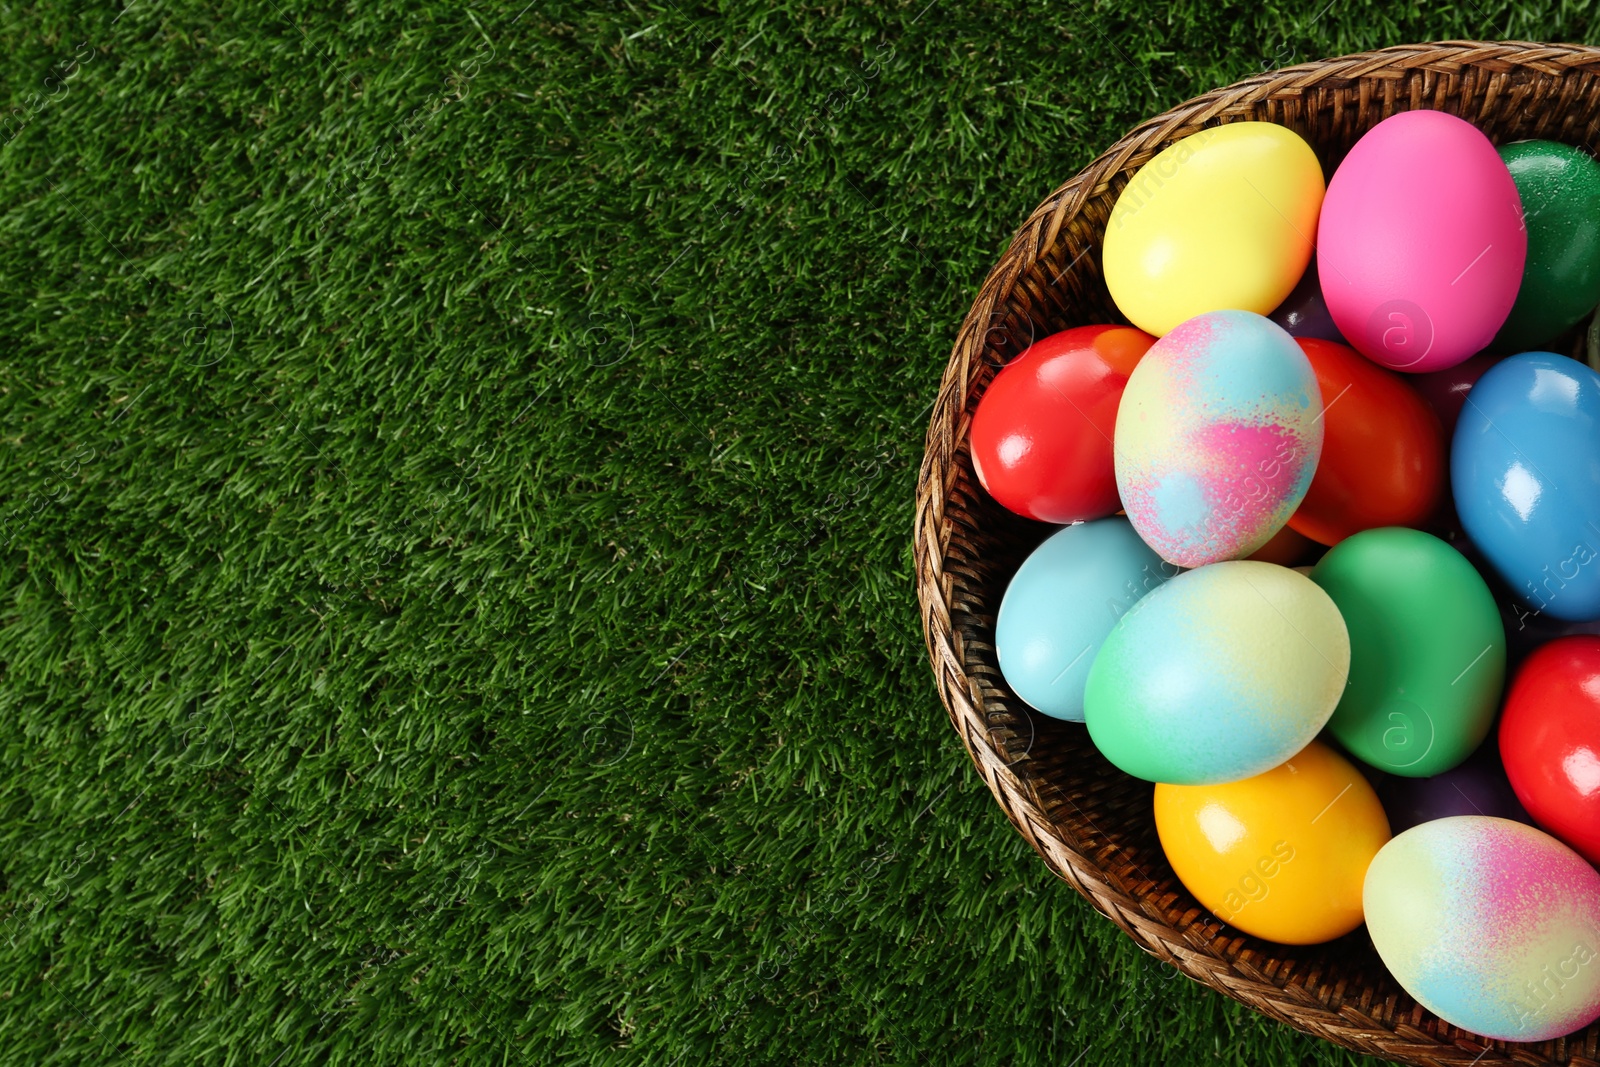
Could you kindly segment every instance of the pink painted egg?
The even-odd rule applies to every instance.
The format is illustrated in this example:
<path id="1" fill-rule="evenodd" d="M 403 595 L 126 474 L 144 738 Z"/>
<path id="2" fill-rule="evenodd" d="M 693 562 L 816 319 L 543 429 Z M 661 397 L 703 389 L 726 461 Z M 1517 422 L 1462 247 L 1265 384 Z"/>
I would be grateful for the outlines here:
<path id="1" fill-rule="evenodd" d="M 1444 369 L 1463 361 L 1490 344 L 1512 309 L 1521 283 L 1528 244 L 1519 193 L 1507 167 L 1487 137 L 1470 123 L 1441 111 L 1419 110 L 1395 114 L 1366 132 L 1338 167 L 1328 187 L 1319 218 L 1317 263 L 1324 299 L 1338 329 L 1354 348 L 1386 368 L 1419 373 Z"/>

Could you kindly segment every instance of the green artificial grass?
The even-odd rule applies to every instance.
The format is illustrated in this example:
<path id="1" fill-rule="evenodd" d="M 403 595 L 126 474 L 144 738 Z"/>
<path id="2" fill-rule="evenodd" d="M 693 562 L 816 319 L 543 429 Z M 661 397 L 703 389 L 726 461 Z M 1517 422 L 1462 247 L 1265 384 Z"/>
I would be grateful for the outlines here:
<path id="1" fill-rule="evenodd" d="M 1268 66 L 1395 43 L 1462 36 L 1599 41 L 1592 5 L 1097 3 L 691 4 L 327 5 L 121 2 L 5 6 L 0 253 L 0 1064 L 1371 1064 L 1256 1015 L 1148 958 L 1046 870 L 999 813 L 949 727 L 927 670 L 912 585 L 910 511 L 925 422 L 956 328 L 986 272 L 1034 204 L 1144 116 Z"/>

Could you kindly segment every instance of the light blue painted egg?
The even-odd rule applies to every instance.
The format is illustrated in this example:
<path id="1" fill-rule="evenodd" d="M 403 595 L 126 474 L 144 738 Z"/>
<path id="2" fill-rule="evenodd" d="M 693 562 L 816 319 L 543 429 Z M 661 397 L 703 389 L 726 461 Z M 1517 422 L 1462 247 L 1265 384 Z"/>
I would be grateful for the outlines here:
<path id="1" fill-rule="evenodd" d="M 1455 429 L 1451 455 L 1451 479 L 1455 505 L 1466 533 L 1512 590 L 1537 611 L 1562 621 L 1600 620 L 1600 374 L 1573 359 L 1547 352 L 1526 352 L 1492 366 L 1471 389 Z"/>
<path id="2" fill-rule="evenodd" d="M 1085 685 L 1095 654 L 1121 615 L 1141 597 L 1179 571 L 1163 560 L 1140 539 L 1126 518 L 1111 517 L 1067 526 L 1048 538 L 1023 563 L 1009 585 L 1000 606 L 996 626 L 996 649 L 1002 675 L 1017 695 L 1036 710 L 1056 718 L 1083 722 Z"/>

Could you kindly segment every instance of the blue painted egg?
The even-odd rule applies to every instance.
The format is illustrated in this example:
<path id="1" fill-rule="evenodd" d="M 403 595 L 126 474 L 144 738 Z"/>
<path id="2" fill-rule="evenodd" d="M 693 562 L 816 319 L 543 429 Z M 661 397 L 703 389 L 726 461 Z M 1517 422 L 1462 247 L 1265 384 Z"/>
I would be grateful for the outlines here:
<path id="1" fill-rule="evenodd" d="M 1453 435 L 1451 477 L 1455 506 L 1464 529 L 1500 577 L 1533 609 L 1565 622 L 1600 619 L 1600 374 L 1569 358 L 1546 352 L 1527 352 L 1490 367 L 1469 392 Z"/>
<path id="2" fill-rule="evenodd" d="M 1081 722 L 1084 718 L 1085 682 L 1096 653 L 1122 614 L 1146 593 L 1179 571 L 1144 544 L 1126 518 L 1112 517 L 1067 526 L 1052 535 L 1029 555 L 1012 579 L 1003 598 L 996 623 L 996 651 L 1003 677 L 1023 702 L 1052 717 Z"/>

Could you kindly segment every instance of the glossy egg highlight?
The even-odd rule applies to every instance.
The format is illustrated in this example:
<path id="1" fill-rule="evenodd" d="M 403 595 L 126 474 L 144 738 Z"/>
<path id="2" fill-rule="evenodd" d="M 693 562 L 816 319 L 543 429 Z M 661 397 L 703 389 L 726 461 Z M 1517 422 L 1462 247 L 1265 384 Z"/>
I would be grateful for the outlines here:
<path id="1" fill-rule="evenodd" d="M 1295 338 L 1312 338 L 1345 343 L 1327 309 L 1313 259 L 1293 291 L 1268 317 Z"/>
<path id="2" fill-rule="evenodd" d="M 1367 871 L 1362 898 L 1368 931 L 1383 963 L 1403 988 L 1425 1007 L 1453 1025 L 1489 1038 L 1521 1042 L 1542 1041 L 1574 1033 L 1600 1016 L 1600 873 L 1565 845 L 1536 828 L 1505 819 L 1470 815 L 1428 821 L 1396 836 L 1378 852 Z"/>
<path id="3" fill-rule="evenodd" d="M 1344 689 L 1351 657 L 1346 626 L 1332 600 L 1311 580 L 1288 568 L 1257 561 L 1228 561 L 1182 573 L 1145 595 L 1123 616 L 1101 646 L 1089 673 L 1085 697 L 1086 722 L 1092 741 L 1109 760 L 1128 774 L 1151 781 L 1194 786 L 1235 781 L 1275 768 L 1305 747 L 1325 725 Z"/>
<path id="4" fill-rule="evenodd" d="M 1521 665 L 1508 693 L 1499 728 L 1499 748 L 1510 781 L 1519 799 L 1538 824 L 1595 863 L 1600 864 L 1600 637 L 1585 635 L 1560 638 L 1534 651 Z"/>
<path id="5" fill-rule="evenodd" d="M 1216 311 L 1186 321 L 1155 343 L 1130 375 L 1116 419 L 1114 467 L 1119 494 L 1134 528 L 1162 557 L 1184 568 L 1246 557 L 1267 543 L 1284 525 L 1306 494 L 1323 447 L 1322 398 L 1311 364 L 1295 340 L 1268 319 L 1247 311 Z"/>
<path id="6" fill-rule="evenodd" d="M 999 370 L 978 403 L 971 427 L 972 459 L 980 484 L 1001 504 L 1017 514 L 1048 523 L 1063 524 L 1109 516 L 1120 509 L 1113 464 L 1112 439 L 1117 409 L 1128 377 L 1155 339 L 1130 327 L 1093 325 L 1069 329 L 1037 341 Z"/>
<path id="7" fill-rule="evenodd" d="M 1507 358 L 1488 369 L 1471 389 L 1453 434 L 1450 474 L 1455 506 L 1463 529 L 1502 579 L 1530 608 L 1570 623 L 1600 619 L 1600 375 L 1582 363 L 1551 353 L 1529 352 Z"/>

